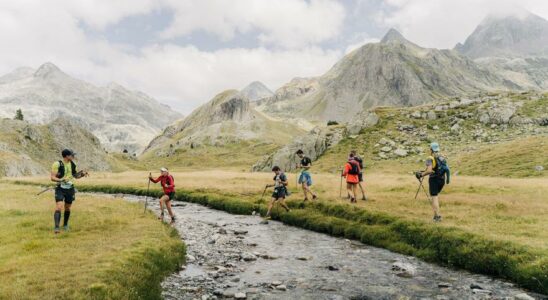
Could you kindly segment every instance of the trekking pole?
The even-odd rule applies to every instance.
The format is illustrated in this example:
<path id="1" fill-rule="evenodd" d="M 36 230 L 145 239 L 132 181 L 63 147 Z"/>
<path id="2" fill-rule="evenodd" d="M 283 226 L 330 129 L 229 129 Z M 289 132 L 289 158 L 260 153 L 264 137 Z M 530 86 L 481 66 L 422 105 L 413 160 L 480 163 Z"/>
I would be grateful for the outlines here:
<path id="1" fill-rule="evenodd" d="M 342 192 L 343 180 L 343 176 L 342 176 L 344 172 L 344 171 L 341 170 L 340 183 L 340 187 L 339 198 L 342 198 Z"/>
<path id="2" fill-rule="evenodd" d="M 146 213 L 147 206 L 148 202 L 148 197 L 150 185 L 150 181 L 151 173 L 149 173 L 148 184 L 147 188 L 147 192 L 145 196 L 145 200 L 144 213 Z"/>
<path id="3" fill-rule="evenodd" d="M 266 192 L 268 188 L 268 185 L 266 185 L 264 191 L 263 192 L 260 200 L 262 201 Z"/>
<path id="4" fill-rule="evenodd" d="M 421 180 L 421 186 L 424 192 L 427 197 L 427 198 L 430 202 L 432 201 L 429 194 L 428 193 L 425 188 Z"/>
<path id="5" fill-rule="evenodd" d="M 52 189 L 52 187 L 47 187 L 47 188 L 43 190 L 36 194 L 36 196 L 38 196 Z"/>
<path id="6" fill-rule="evenodd" d="M 419 181 L 419 185 L 414 199 L 416 200 L 418 196 L 418 194 L 420 191 L 422 184 L 422 178 L 417 180 Z"/>

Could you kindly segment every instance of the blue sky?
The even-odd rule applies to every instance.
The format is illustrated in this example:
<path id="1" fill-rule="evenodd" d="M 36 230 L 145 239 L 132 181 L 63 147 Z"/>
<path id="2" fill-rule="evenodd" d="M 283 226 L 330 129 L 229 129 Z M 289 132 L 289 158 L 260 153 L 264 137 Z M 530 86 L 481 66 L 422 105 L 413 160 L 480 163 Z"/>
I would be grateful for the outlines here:
<path id="1" fill-rule="evenodd" d="M 467 37 L 487 14 L 516 14 L 525 9 L 548 19 L 548 1 L 530 0 L 248 0 L 66 0 L 47 1 L 35 0 L 18 1 L 0 0 L 0 38 L 3 42 L 0 52 L 0 75 L 22 66 L 37 67 L 47 61 L 53 62 L 70 75 L 101 85 L 114 81 L 131 89 L 140 90 L 186 114 L 225 89 L 240 89 L 253 80 L 260 80 L 274 90 L 292 78 L 321 75 L 347 52 L 366 43 L 378 41 L 390 27 L 394 27 L 410 40 L 425 47 L 450 48 Z"/>

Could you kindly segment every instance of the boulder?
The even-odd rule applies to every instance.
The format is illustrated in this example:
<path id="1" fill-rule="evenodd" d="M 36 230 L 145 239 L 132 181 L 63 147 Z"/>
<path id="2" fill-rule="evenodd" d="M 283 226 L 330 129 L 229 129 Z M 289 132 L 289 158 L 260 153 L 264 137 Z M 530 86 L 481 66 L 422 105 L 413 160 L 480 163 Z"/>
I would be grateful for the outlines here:
<path id="1" fill-rule="evenodd" d="M 347 125 L 347 130 L 348 134 L 352 135 L 356 135 L 360 133 L 363 129 L 374 126 L 378 124 L 379 118 L 374 112 L 364 111 L 353 118 Z"/>
<path id="2" fill-rule="evenodd" d="M 516 300 L 534 300 L 536 299 L 531 296 L 525 293 L 521 293 L 514 296 L 514 298 Z"/>
<path id="3" fill-rule="evenodd" d="M 422 117 L 422 115 L 420 111 L 414 111 L 411 115 L 411 117 L 417 119 L 421 119 Z"/>
<path id="4" fill-rule="evenodd" d="M 264 157 L 252 167 L 252 171 L 270 171 L 275 164 L 285 171 L 291 171 L 295 169 L 298 159 L 295 152 L 300 149 L 309 157 L 314 161 L 329 148 L 339 143 L 345 137 L 345 128 L 341 127 L 329 126 L 331 127 L 316 127 L 307 134 L 297 138 L 292 142 L 273 153 Z"/>
<path id="5" fill-rule="evenodd" d="M 383 147 L 380 149 L 382 152 L 389 152 L 393 149 L 391 147 L 387 146 Z"/>
<path id="6" fill-rule="evenodd" d="M 394 153 L 395 154 L 400 157 L 406 157 L 408 155 L 408 151 L 404 149 L 400 148 L 399 148 L 395 150 Z"/>
<path id="7" fill-rule="evenodd" d="M 451 132 L 454 133 L 458 133 L 460 130 L 460 125 L 457 123 L 453 125 L 450 129 Z"/>
<path id="8" fill-rule="evenodd" d="M 430 120 L 435 120 L 437 119 L 437 115 L 434 111 L 430 110 L 431 111 L 428 111 L 427 115 L 427 119 Z"/>

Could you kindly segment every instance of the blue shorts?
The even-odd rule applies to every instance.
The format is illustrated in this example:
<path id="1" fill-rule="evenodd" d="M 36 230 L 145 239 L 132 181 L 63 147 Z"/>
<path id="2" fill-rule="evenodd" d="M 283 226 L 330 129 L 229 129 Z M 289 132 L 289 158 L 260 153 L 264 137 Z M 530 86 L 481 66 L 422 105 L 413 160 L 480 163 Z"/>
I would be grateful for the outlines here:
<path id="1" fill-rule="evenodd" d="M 302 172 L 299 177 L 298 183 L 301 184 L 306 182 L 307 187 L 312 185 L 312 180 L 311 175 L 307 172 Z"/>

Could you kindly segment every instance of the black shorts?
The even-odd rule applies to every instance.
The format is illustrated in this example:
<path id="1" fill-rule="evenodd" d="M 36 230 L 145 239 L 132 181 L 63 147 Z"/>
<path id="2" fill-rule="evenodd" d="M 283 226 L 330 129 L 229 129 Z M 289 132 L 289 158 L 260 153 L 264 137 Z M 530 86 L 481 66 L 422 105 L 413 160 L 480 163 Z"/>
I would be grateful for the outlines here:
<path id="1" fill-rule="evenodd" d="M 75 199 L 75 191 L 74 187 L 70 189 L 64 189 L 60 187 L 56 187 L 55 192 L 55 201 L 58 202 L 64 201 L 67 204 L 71 204 Z"/>
<path id="2" fill-rule="evenodd" d="M 286 195 L 286 191 L 285 188 L 276 188 L 273 193 L 272 196 L 275 200 L 284 199 L 285 199 Z"/>
<path id="3" fill-rule="evenodd" d="M 167 195 L 169 199 L 169 200 L 173 200 L 175 197 L 175 192 L 171 192 L 167 194 L 164 195 Z"/>
<path id="4" fill-rule="evenodd" d="M 445 184 L 445 178 L 443 177 L 430 177 L 429 180 L 429 191 L 431 196 L 437 196 L 442 190 Z"/>
<path id="5" fill-rule="evenodd" d="M 363 173 L 360 173 L 358 174 L 359 182 L 363 182 Z"/>

